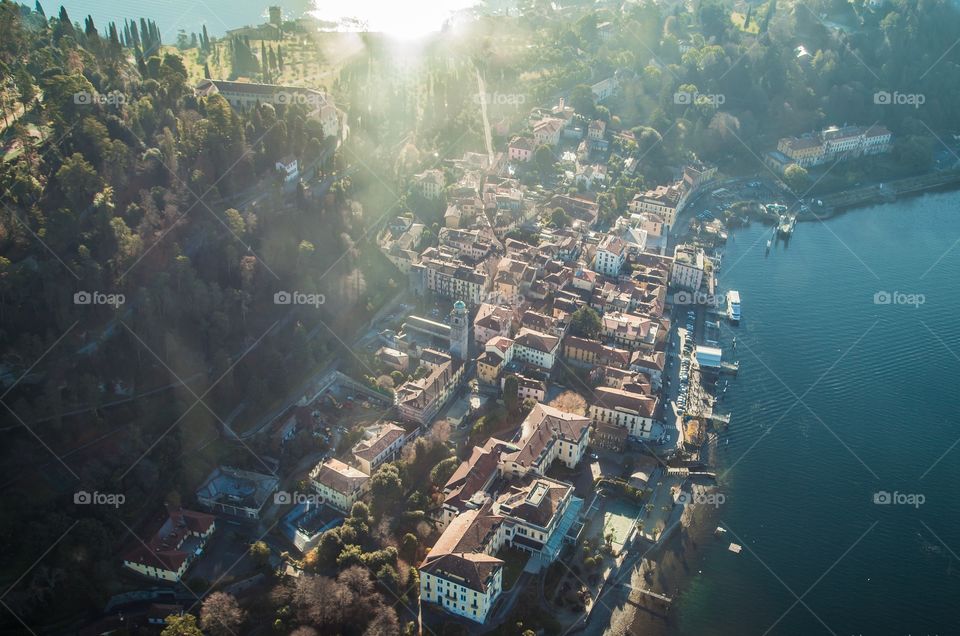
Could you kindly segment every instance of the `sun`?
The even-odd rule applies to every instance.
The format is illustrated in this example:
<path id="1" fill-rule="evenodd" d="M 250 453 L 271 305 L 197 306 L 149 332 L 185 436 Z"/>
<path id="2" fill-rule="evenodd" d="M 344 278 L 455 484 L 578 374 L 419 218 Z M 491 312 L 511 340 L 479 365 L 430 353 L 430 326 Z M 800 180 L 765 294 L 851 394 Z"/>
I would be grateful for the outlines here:
<path id="1" fill-rule="evenodd" d="M 317 0 L 317 7 L 310 13 L 318 19 L 336 22 L 342 25 L 362 25 L 363 30 L 385 34 L 395 39 L 409 41 L 423 38 L 441 30 L 445 22 L 457 12 L 471 7 L 477 4 L 477 0 L 412 0 L 405 2 L 394 0 Z"/>

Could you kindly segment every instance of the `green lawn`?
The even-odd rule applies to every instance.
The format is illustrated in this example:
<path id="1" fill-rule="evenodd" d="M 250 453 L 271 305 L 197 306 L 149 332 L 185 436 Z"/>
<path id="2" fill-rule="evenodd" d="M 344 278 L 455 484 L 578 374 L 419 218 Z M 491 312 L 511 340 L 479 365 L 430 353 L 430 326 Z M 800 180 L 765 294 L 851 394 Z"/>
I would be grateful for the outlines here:
<path id="1" fill-rule="evenodd" d="M 497 557 L 505 561 L 503 580 L 503 589 L 508 590 L 512 588 L 522 572 L 530 555 L 525 552 L 512 548 L 505 547 L 498 552 Z"/>

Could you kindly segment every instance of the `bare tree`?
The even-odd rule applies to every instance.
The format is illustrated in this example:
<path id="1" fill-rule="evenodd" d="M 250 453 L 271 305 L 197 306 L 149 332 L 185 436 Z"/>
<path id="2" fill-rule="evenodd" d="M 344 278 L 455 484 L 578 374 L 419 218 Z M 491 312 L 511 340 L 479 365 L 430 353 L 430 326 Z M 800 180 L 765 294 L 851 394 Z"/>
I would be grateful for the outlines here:
<path id="1" fill-rule="evenodd" d="M 201 607 L 201 627 L 215 636 L 232 636 L 238 633 L 240 625 L 245 621 L 245 613 L 232 595 L 222 592 L 214 592 L 205 598 Z"/>
<path id="2" fill-rule="evenodd" d="M 551 401 L 548 405 L 566 412 L 578 415 L 586 415 L 587 411 L 587 404 L 585 399 L 577 392 L 568 390 L 563 392 Z"/>
<path id="3" fill-rule="evenodd" d="M 399 622 L 395 610 L 391 607 L 381 604 L 377 608 L 364 633 L 364 636 L 398 636 L 399 632 Z"/>

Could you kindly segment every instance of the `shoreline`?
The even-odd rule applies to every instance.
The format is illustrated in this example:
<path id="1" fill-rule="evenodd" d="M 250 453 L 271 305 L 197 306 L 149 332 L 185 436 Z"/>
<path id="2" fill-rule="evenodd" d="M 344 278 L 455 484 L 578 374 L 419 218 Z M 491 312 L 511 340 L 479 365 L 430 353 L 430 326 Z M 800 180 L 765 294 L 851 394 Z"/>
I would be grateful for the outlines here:
<path id="1" fill-rule="evenodd" d="M 616 608 L 608 625 L 595 633 L 612 634 L 642 634 L 646 636 L 669 636 L 676 633 L 681 619 L 680 610 L 673 607 L 690 588 L 694 577 L 701 574 L 693 564 L 703 553 L 708 542 L 723 541 L 715 536 L 718 513 L 707 506 L 687 506 L 682 514 L 680 526 L 671 536 L 650 550 L 631 577 L 630 587 L 645 587 L 655 592 L 671 597 L 673 602 L 664 610 L 656 607 L 656 602 L 642 594 L 629 591 L 618 595 Z M 883 197 L 876 197 L 881 190 L 878 184 L 852 191 L 839 192 L 824 196 L 848 195 L 853 192 L 853 200 L 825 209 L 822 215 L 811 212 L 797 213 L 797 222 L 824 221 L 839 217 L 850 211 L 895 202 L 922 195 L 960 190 L 960 170 L 946 175 L 934 173 L 917 177 L 909 177 L 885 184 Z M 718 472 L 721 462 L 718 445 L 719 435 L 708 435 L 697 451 L 709 470 Z M 672 237 L 678 244 L 693 238 L 690 229 Z M 935 176 L 940 177 L 935 184 L 916 184 L 918 179 L 930 179 Z M 756 220 L 765 225 L 777 225 L 774 219 L 764 217 Z M 740 226 L 724 223 L 724 229 L 730 233 L 736 231 Z M 913 184 L 919 186 L 897 191 L 897 184 Z M 722 492 L 723 484 L 718 480 L 709 488 Z M 584 633 L 594 633 L 588 628 Z"/>
<path id="2" fill-rule="evenodd" d="M 824 214 L 817 214 L 812 211 L 797 213 L 797 222 L 820 221 L 837 217 L 851 210 L 894 202 L 930 193 L 947 192 L 960 189 L 960 171 L 940 173 L 936 172 L 918 176 L 907 177 L 884 183 L 848 190 L 835 192 L 816 197 L 824 202 Z M 934 177 L 941 177 L 930 183 L 925 183 Z M 831 199 L 840 198 L 839 202 L 832 203 Z M 807 198 L 813 198 L 812 194 Z"/>

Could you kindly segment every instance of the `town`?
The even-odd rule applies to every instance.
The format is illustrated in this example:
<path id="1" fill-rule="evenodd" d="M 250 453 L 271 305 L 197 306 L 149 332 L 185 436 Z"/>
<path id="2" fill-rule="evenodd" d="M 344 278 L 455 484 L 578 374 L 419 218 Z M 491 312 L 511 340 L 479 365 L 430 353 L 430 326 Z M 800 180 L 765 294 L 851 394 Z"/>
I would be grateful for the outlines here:
<path id="1" fill-rule="evenodd" d="M 602 120 L 585 120 L 561 99 L 551 108 L 533 108 L 528 120 L 501 151 L 471 153 L 414 176 L 410 195 L 443 207 L 443 227 L 431 228 L 410 214 L 387 221 L 377 242 L 407 282 L 403 301 L 389 318 L 398 327 L 372 331 L 365 344 L 364 379 L 334 373 L 277 419 L 270 432 L 284 445 L 305 430 L 333 446 L 289 491 L 281 488 L 292 476 L 221 466 L 196 490 L 197 510 L 171 509 L 153 537 L 124 556 L 125 567 L 161 582 L 187 580 L 209 560 L 204 546 L 225 523 L 277 521 L 272 562 L 294 578 L 323 551 L 338 564 L 353 549 L 340 529 L 357 517 L 381 512 L 376 485 L 396 470 L 391 463 L 431 453 L 440 461 L 429 468 L 432 493 L 418 533 L 408 534 L 425 621 L 443 623 L 446 615 L 493 627 L 507 619 L 538 576 L 549 577 L 548 603 L 567 627 L 587 619 L 604 585 L 678 526 L 693 489 L 714 488 L 698 452 L 714 424 L 727 425 L 730 418 L 717 410 L 717 385 L 737 370 L 716 345 L 721 322 L 739 321 L 739 298 L 728 304 L 715 283 L 721 260 L 709 246 L 671 241 L 684 206 L 716 186 L 717 168 L 694 161 L 672 182 L 638 194 L 629 202 L 629 214 L 603 228 L 597 198 L 608 186 L 610 144 L 635 144 L 628 133 L 610 134 Z M 223 94 L 237 110 L 273 96 L 302 94 L 318 103 L 324 131 L 338 135 L 338 110 L 325 95 L 296 88 L 205 80 L 196 87 L 198 95 Z M 525 187 L 520 178 L 543 153 L 560 158 L 564 177 L 553 189 Z M 301 179 L 297 160 L 276 164 L 285 184 Z M 617 89 L 614 78 L 594 88 L 597 100 Z M 718 220 L 705 231 L 724 234 Z"/>

